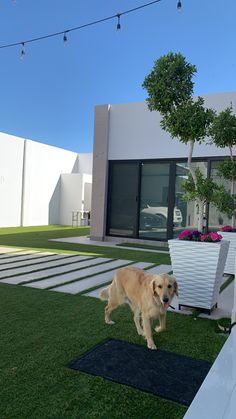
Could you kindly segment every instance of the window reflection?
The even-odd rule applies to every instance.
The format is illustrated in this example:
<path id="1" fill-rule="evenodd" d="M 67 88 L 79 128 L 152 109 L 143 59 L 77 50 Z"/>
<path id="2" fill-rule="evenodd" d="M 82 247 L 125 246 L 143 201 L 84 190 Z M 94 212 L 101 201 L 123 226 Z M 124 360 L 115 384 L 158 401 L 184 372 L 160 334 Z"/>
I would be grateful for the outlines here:
<path id="1" fill-rule="evenodd" d="M 187 162 L 177 162 L 176 165 L 175 195 L 175 202 L 174 215 L 173 219 L 175 220 L 175 216 L 176 208 L 181 212 L 182 220 L 180 225 L 176 225 L 174 221 L 173 230 L 173 236 L 177 237 L 180 232 L 183 228 L 190 229 L 197 229 L 198 223 L 198 205 L 193 201 L 188 202 L 184 200 L 183 195 L 184 197 L 183 184 L 188 177 L 189 171 L 188 167 Z M 193 162 L 192 166 L 194 170 L 198 167 L 205 176 L 207 176 L 207 162 Z"/>
<path id="2" fill-rule="evenodd" d="M 169 177 L 169 163 L 142 163 L 141 182 L 140 210 L 139 219 L 139 237 L 153 239 L 153 238 L 166 239 L 167 235 L 168 205 Z"/>
<path id="3" fill-rule="evenodd" d="M 209 208 L 209 216 L 208 229 L 211 231 L 218 231 L 222 225 L 231 225 L 231 218 L 228 217 L 227 214 L 222 213 L 218 210 L 212 205 L 210 205 Z M 216 183 L 221 184 L 225 187 L 228 192 L 230 193 L 231 186 L 230 181 L 225 180 L 222 178 L 218 176 L 217 172 L 220 161 L 215 161 L 211 163 L 211 176 Z"/>

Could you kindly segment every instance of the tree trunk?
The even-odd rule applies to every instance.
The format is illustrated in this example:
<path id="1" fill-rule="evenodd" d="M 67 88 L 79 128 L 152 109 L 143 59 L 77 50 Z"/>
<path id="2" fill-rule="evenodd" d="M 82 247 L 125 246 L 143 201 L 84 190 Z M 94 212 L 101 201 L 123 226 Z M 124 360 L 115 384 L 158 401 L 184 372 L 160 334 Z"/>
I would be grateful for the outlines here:
<path id="1" fill-rule="evenodd" d="M 192 176 L 194 183 L 196 189 L 197 187 L 197 181 L 194 169 L 192 167 L 192 159 L 194 144 L 194 140 L 190 140 L 192 141 L 189 141 L 189 147 L 190 145 L 188 159 L 187 165 L 188 163 L 188 168 Z"/>
<path id="2" fill-rule="evenodd" d="M 193 168 L 192 167 L 192 158 L 194 146 L 194 140 L 190 140 L 189 143 L 189 147 L 188 164 L 188 168 L 192 176 L 195 187 L 196 190 L 197 188 L 197 180 L 195 172 Z M 203 226 L 204 208 L 204 202 L 199 199 L 197 199 L 198 209 L 199 207 L 198 220 L 198 231 L 203 232 Z"/>
<path id="3" fill-rule="evenodd" d="M 198 231 L 203 232 L 203 222 L 204 212 L 204 208 L 205 204 L 204 201 L 198 200 L 199 211 L 198 218 Z"/>

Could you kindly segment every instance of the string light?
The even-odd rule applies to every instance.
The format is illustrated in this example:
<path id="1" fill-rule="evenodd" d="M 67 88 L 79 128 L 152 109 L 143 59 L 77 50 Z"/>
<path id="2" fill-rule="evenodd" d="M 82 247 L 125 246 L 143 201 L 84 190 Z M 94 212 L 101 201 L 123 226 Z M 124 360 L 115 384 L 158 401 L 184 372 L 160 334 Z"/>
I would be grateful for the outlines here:
<path id="1" fill-rule="evenodd" d="M 67 35 L 67 31 L 64 32 L 63 41 L 65 45 L 68 41 Z"/>
<path id="2" fill-rule="evenodd" d="M 21 44 L 22 46 L 20 56 L 21 59 L 23 59 L 26 53 L 25 49 L 25 45 L 23 41 Z"/>
<path id="3" fill-rule="evenodd" d="M 177 4 L 177 8 L 179 11 L 182 7 L 181 1 L 179 0 Z"/>
<path id="4" fill-rule="evenodd" d="M 68 32 L 77 31 L 106 21 L 114 19 L 118 19 L 117 24 L 117 30 L 119 31 L 121 28 L 120 21 L 120 17 L 123 15 L 131 13 L 144 8 L 155 4 L 160 2 L 162 0 L 154 0 L 150 2 L 131 9 L 127 10 L 117 14 L 110 16 L 94 21 L 75 27 L 69 29 L 54 33 L 49 34 L 26 40 L 23 42 L 18 42 L 1 45 L 0 44 L 0 49 L 9 48 L 21 45 L 22 47 L 21 51 L 21 55 L 22 59 L 25 54 L 25 44 L 39 41 L 54 37 L 63 35 L 63 40 L 65 44 L 67 41 L 67 34 Z M 178 7 L 179 3 L 181 8 L 181 2 L 179 1 L 177 7 Z"/>
<path id="5" fill-rule="evenodd" d="M 117 30 L 118 32 L 121 28 L 120 19 L 120 14 L 117 14 L 117 20 L 118 18 L 117 26 Z"/>

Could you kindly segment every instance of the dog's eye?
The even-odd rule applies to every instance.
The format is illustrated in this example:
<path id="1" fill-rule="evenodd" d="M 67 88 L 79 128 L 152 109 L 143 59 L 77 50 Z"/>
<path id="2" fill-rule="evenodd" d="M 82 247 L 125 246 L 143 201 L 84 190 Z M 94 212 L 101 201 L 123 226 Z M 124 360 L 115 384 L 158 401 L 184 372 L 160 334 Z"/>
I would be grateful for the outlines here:
<path id="1" fill-rule="evenodd" d="M 162 285 L 158 285 L 158 288 L 162 289 L 163 288 Z"/>
<path id="2" fill-rule="evenodd" d="M 169 288 L 171 288 L 173 286 L 169 284 L 168 287 Z"/>

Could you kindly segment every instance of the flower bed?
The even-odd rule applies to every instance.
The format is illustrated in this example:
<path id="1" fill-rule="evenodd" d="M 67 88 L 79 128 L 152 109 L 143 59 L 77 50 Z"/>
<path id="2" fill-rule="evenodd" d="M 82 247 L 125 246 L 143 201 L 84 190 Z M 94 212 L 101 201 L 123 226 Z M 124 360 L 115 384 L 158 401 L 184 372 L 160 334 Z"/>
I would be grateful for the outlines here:
<path id="1" fill-rule="evenodd" d="M 184 230 L 178 235 L 178 239 L 181 240 L 191 241 L 206 242 L 218 242 L 222 239 L 222 235 L 218 233 L 214 232 L 208 233 L 209 234 L 204 234 L 196 230 Z"/>

